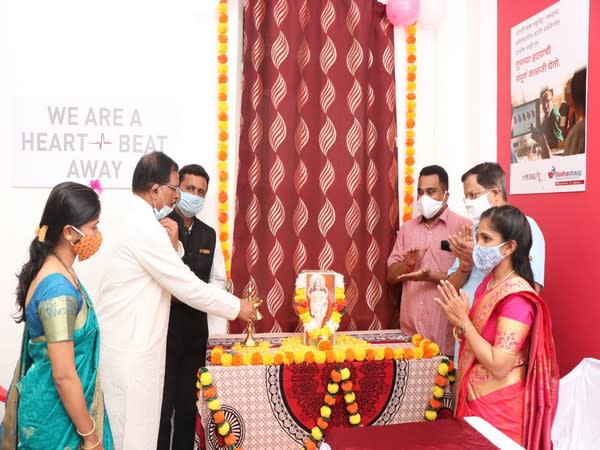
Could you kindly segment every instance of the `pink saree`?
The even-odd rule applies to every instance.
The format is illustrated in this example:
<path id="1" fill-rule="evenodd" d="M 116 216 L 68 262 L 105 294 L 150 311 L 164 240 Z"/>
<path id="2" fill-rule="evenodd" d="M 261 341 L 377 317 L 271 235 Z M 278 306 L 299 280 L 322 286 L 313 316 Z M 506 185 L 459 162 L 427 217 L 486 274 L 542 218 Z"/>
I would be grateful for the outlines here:
<path id="1" fill-rule="evenodd" d="M 524 278 L 514 277 L 483 293 L 475 302 L 470 314 L 471 321 L 479 333 L 484 335 L 491 322 L 498 319 L 495 309 L 508 297 L 515 294 L 530 302 L 534 312 L 534 317 L 526 339 L 524 347 L 517 352 L 519 364 L 503 379 L 494 379 L 477 360 L 468 344 L 461 343 L 457 383 L 456 416 L 461 417 L 473 415 L 481 417 L 528 449 L 548 449 L 552 447 L 550 433 L 558 399 L 558 387 L 559 375 L 553 338 L 550 315 L 545 304 Z M 487 284 L 489 277 L 483 280 L 482 285 Z"/>

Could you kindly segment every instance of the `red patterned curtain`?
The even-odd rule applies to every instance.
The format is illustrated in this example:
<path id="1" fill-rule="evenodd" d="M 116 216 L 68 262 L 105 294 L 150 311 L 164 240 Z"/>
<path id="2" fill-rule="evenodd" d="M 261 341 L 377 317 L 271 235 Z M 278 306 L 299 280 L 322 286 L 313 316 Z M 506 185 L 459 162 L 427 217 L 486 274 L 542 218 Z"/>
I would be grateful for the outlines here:
<path id="1" fill-rule="evenodd" d="M 232 273 L 235 294 L 244 295 L 251 282 L 264 302 L 261 308 L 265 318 L 256 324 L 258 332 L 299 330 L 300 322 L 292 307 L 296 275 L 303 270 L 333 270 L 344 275 L 347 313 L 339 329 L 377 329 L 398 326 L 397 293 L 386 283 L 386 261 L 393 244 L 398 223 L 398 210 L 393 29 L 385 15 L 385 6 L 374 0 L 246 0 L 244 15 L 242 113 Z M 244 324 L 235 323 L 231 331 L 242 331 Z"/>

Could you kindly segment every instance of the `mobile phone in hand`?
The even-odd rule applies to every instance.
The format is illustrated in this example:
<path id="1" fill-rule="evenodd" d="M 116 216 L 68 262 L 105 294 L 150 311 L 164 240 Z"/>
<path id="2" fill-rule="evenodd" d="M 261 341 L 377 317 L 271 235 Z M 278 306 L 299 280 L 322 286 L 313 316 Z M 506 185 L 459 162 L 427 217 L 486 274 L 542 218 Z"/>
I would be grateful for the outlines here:
<path id="1" fill-rule="evenodd" d="M 441 250 L 450 252 L 451 251 L 449 243 L 447 240 L 441 240 Z"/>

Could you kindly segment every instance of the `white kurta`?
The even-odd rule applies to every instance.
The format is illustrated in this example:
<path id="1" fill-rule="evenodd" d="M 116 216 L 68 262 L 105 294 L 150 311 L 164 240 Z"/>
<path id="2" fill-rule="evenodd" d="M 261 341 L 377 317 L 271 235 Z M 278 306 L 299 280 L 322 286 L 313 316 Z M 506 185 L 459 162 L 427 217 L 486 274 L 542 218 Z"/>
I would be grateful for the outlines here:
<path id="1" fill-rule="evenodd" d="M 112 251 L 110 265 L 101 282 L 99 297 L 95 303 L 102 333 L 101 344 L 101 361 L 104 396 L 115 443 L 117 450 L 152 450 L 156 448 L 162 400 L 166 346 L 171 294 L 183 302 L 195 308 L 232 320 L 239 314 L 239 300 L 234 296 L 197 278 L 174 250 L 165 230 L 155 217 L 151 206 L 141 198 L 134 195 L 124 216 L 117 245 Z"/>

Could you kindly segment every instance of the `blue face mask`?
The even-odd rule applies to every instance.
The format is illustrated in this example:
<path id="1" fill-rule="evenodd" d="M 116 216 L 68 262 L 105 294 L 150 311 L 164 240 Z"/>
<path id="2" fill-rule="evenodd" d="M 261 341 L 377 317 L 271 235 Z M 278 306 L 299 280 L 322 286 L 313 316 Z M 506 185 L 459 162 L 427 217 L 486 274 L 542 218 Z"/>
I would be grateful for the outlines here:
<path id="1" fill-rule="evenodd" d="M 486 274 L 490 273 L 505 257 L 501 254 L 500 249 L 507 242 L 505 242 L 496 246 L 486 247 L 476 244 L 473 249 L 473 261 L 475 266 L 481 273 Z"/>
<path id="2" fill-rule="evenodd" d="M 177 205 L 182 214 L 186 217 L 190 218 L 195 216 L 200 213 L 204 206 L 205 202 L 205 198 L 186 192 L 182 191 L 180 195 L 182 195 Z"/>
<path id="3" fill-rule="evenodd" d="M 161 220 L 166 217 L 173 211 L 173 207 L 169 206 L 165 203 L 161 209 L 157 210 L 155 205 L 153 208 L 154 213 L 157 220 Z M 164 203 L 164 199 L 163 197 L 163 201 Z M 162 197 L 162 192 L 161 195 Z"/>

